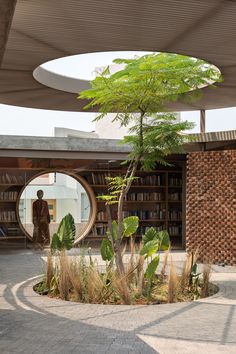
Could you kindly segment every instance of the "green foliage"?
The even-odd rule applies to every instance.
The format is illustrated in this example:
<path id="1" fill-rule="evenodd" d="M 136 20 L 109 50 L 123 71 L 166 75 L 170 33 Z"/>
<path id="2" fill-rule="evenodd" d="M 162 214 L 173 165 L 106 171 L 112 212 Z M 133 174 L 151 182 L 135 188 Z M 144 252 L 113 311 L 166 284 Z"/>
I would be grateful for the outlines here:
<path id="1" fill-rule="evenodd" d="M 136 216 L 131 216 L 123 219 L 123 237 L 129 237 L 134 234 L 136 232 L 139 225 L 139 218 Z"/>
<path id="2" fill-rule="evenodd" d="M 76 230 L 73 216 L 69 213 L 61 220 L 57 232 L 53 235 L 51 243 L 51 250 L 52 252 L 64 250 L 68 250 L 72 248 L 76 232 Z"/>
<path id="3" fill-rule="evenodd" d="M 176 115 L 169 113 L 157 113 L 150 116 L 140 127 L 140 122 L 137 118 L 133 120 L 133 125 L 130 129 L 130 135 L 123 138 L 123 143 L 131 146 L 132 150 L 129 156 L 129 160 L 135 159 L 137 155 L 145 157 L 140 160 L 142 170 L 150 170 L 154 169 L 157 163 L 165 165 L 169 165 L 166 160 L 167 156 L 173 153 L 183 153 L 183 145 L 189 141 L 191 138 L 182 132 L 186 130 L 190 130 L 193 126 L 193 124 L 189 122 L 176 122 Z M 142 138 L 140 141 L 140 129 L 142 132 Z"/>
<path id="4" fill-rule="evenodd" d="M 117 176 L 113 177 L 106 177 L 106 182 L 107 180 L 108 186 L 109 194 L 105 195 L 101 195 L 97 196 L 97 198 L 104 201 L 108 204 L 110 205 L 115 204 L 117 204 L 119 199 L 119 196 L 123 187 L 127 187 L 128 182 L 129 183 L 131 183 L 135 180 L 139 178 L 137 177 L 127 177 L 127 178 L 123 176 Z"/>
<path id="5" fill-rule="evenodd" d="M 165 250 L 169 249 L 170 245 L 170 241 L 168 232 L 164 230 L 159 232 L 156 231 L 155 228 L 151 227 L 146 232 L 142 239 L 143 243 L 143 246 L 140 252 L 140 256 L 145 256 L 145 259 L 149 259 L 148 258 L 153 256 L 153 255 L 161 250 Z M 149 283 L 149 294 L 151 291 L 151 284 L 159 263 L 160 255 L 158 254 L 155 258 L 151 259 L 151 260 L 148 265 L 145 273 L 145 277 L 148 279 Z"/>
<path id="6" fill-rule="evenodd" d="M 116 221 L 114 219 L 112 222 L 112 235 L 114 240 L 117 240 L 118 238 L 118 225 Z"/>
<path id="7" fill-rule="evenodd" d="M 168 232 L 166 230 L 160 231 L 161 232 L 156 231 L 154 227 L 150 227 L 152 228 L 149 228 L 143 237 L 143 240 L 144 246 L 151 241 L 158 241 L 159 249 L 164 251 L 169 249 L 170 245 L 170 241 Z"/>
<path id="8" fill-rule="evenodd" d="M 153 240 L 157 238 L 157 232 L 154 227 L 152 227 L 148 229 L 142 239 L 142 240 L 144 244 L 144 245 L 148 242 Z"/>
<path id="9" fill-rule="evenodd" d="M 155 275 L 157 268 L 159 264 L 160 256 L 158 255 L 148 264 L 145 274 L 146 278 L 149 278 L 147 279 L 152 280 Z"/>
<path id="10" fill-rule="evenodd" d="M 105 261 L 111 261 L 114 256 L 114 253 L 111 242 L 109 239 L 103 239 L 101 244 L 101 248 L 100 248 L 102 259 Z"/>
<path id="11" fill-rule="evenodd" d="M 98 75 L 91 83 L 92 88 L 81 93 L 79 98 L 84 99 L 89 99 L 92 101 L 84 108 L 90 108 L 98 105 L 101 114 L 97 119 L 101 118 L 108 112 L 124 112 L 117 115 L 116 119 L 122 121 L 122 125 L 127 125 L 130 121 L 129 113 L 137 112 L 137 107 L 149 114 L 163 111 L 166 103 L 180 99 L 190 99 L 199 97 L 199 88 L 213 82 L 218 82 L 222 80 L 221 75 L 218 69 L 202 60 L 176 54 L 164 53 L 145 55 L 134 59 L 117 59 L 112 62 L 119 64 L 125 64 L 125 68 L 111 75 L 108 66 L 99 77 Z"/>
<path id="12" fill-rule="evenodd" d="M 158 232 L 158 237 L 160 241 L 160 249 L 164 251 L 168 250 L 170 246 L 170 240 L 168 232 L 165 230 Z"/>
<path id="13" fill-rule="evenodd" d="M 92 100 L 84 109 L 98 106 L 100 114 L 96 119 L 100 119 L 110 112 L 118 112 L 113 120 L 119 122 L 121 126 L 131 126 L 130 136 L 124 138 L 123 143 L 131 145 L 132 151 L 129 156 L 130 161 L 143 157 L 140 161 L 143 169 L 148 170 L 154 168 L 157 162 L 167 165 L 166 156 L 170 154 L 183 152 L 182 145 L 190 138 L 183 135 L 183 131 L 191 129 L 193 124 L 186 122 L 177 123 L 175 114 L 166 113 L 166 104 L 178 100 L 192 101 L 198 99 L 201 95 L 200 87 L 222 81 L 220 71 L 214 66 L 202 60 L 172 53 L 147 54 L 133 59 L 116 59 L 113 63 L 126 65 L 123 69 L 111 75 L 108 67 L 90 83 L 92 88 L 81 93 L 79 98 Z"/>
<path id="14" fill-rule="evenodd" d="M 158 239 L 155 239 L 148 241 L 143 247 L 140 252 L 141 255 L 145 256 L 145 258 L 151 257 L 151 256 L 159 250 L 159 241 Z"/>
<path id="15" fill-rule="evenodd" d="M 100 113 L 95 120 L 99 120 L 111 112 L 118 112 L 113 120 L 119 122 L 121 126 L 130 126 L 130 135 L 124 138 L 122 143 L 128 144 L 132 149 L 127 160 L 128 166 L 126 176 L 109 177 L 108 182 L 109 195 L 98 197 L 106 202 L 107 207 L 112 204 L 117 203 L 118 220 L 122 221 L 123 203 L 134 178 L 136 172 L 140 165 L 143 170 L 151 170 L 155 168 L 157 162 L 164 165 L 168 165 L 167 156 L 173 153 L 183 153 L 183 144 L 190 140 L 189 136 L 183 134 L 184 131 L 191 129 L 193 125 L 188 122 L 177 122 L 175 114 L 166 113 L 168 104 L 178 100 L 190 101 L 198 99 L 201 95 L 200 89 L 204 86 L 222 81 L 220 71 L 214 66 L 202 60 L 181 55 L 168 53 L 146 55 L 133 59 L 116 59 L 113 63 L 126 65 L 123 69 L 111 75 L 109 66 L 91 82 L 91 89 L 82 92 L 78 98 L 91 100 L 85 108 L 98 107 Z M 156 233 L 152 230 L 144 238 L 144 244 L 141 254 L 149 257 L 159 250 L 165 250 L 169 248 L 169 237 L 167 232 Z M 119 232 L 114 231 L 114 227 L 120 231 L 116 242 L 121 242 L 122 238 L 132 234 L 135 226 L 129 228 L 123 223 L 119 225 L 113 224 L 110 235 L 113 239 Z M 116 258 L 122 261 L 117 267 L 122 274 L 124 270 L 121 254 Z M 120 252 L 120 247 L 116 247 L 115 252 Z M 121 229 L 125 230 L 120 236 Z"/>

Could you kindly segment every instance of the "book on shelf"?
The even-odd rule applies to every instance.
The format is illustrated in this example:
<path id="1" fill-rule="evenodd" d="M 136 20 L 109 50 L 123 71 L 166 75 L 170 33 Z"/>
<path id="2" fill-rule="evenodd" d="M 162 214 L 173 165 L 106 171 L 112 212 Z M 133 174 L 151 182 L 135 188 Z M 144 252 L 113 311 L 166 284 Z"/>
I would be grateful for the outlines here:
<path id="1" fill-rule="evenodd" d="M 123 213 L 123 217 L 136 216 L 141 220 L 145 220 L 158 219 L 164 220 L 166 216 L 166 212 L 165 209 L 160 209 L 159 204 L 156 210 L 132 210 L 124 211 Z"/>
<path id="2" fill-rule="evenodd" d="M 164 200 L 164 196 L 163 193 L 157 192 L 150 193 L 150 192 L 132 192 L 127 194 L 126 199 L 128 201 L 162 201 Z"/>
<path id="3" fill-rule="evenodd" d="M 22 234 L 22 233 L 19 227 L 8 227 L 7 230 L 8 236 L 17 236 Z"/>
<path id="4" fill-rule="evenodd" d="M 179 176 L 175 177 L 177 176 L 169 176 L 169 186 L 176 187 L 174 186 L 179 187 L 183 186 L 182 185 L 182 178 Z"/>
<path id="5" fill-rule="evenodd" d="M 5 192 L 1 191 L 0 194 L 0 200 L 4 201 L 5 200 L 16 201 L 18 194 L 18 192 L 17 191 L 13 191 Z"/>
<path id="6" fill-rule="evenodd" d="M 172 224 L 168 226 L 168 231 L 171 237 L 172 236 L 181 236 L 182 234 L 182 225 L 178 224 Z"/>
<path id="7" fill-rule="evenodd" d="M 12 210 L 0 210 L 0 221 L 7 222 L 12 221 L 16 221 L 16 212 Z"/>
<path id="8" fill-rule="evenodd" d="M 96 223 L 94 228 L 93 229 L 93 235 L 96 236 L 101 236 L 106 235 L 107 231 L 108 231 L 108 227 L 103 224 Z"/>
<path id="9" fill-rule="evenodd" d="M 0 228 L 0 237 L 7 237 L 6 231 L 5 228 L 1 227 Z"/>
<path id="10" fill-rule="evenodd" d="M 168 212 L 168 216 L 169 220 L 181 220 L 182 218 L 182 211 L 180 210 L 169 210 Z"/>
<path id="11" fill-rule="evenodd" d="M 4 173 L 0 174 L 0 183 L 3 184 L 24 184 L 24 180 L 23 176 L 19 175 L 11 174 L 7 173 Z"/>
<path id="12" fill-rule="evenodd" d="M 169 192 L 168 195 L 168 200 L 171 201 L 181 201 L 182 197 L 182 193 L 178 191 L 176 192 Z"/>
<path id="13" fill-rule="evenodd" d="M 107 219 L 107 213 L 104 211 L 98 211 L 97 216 L 97 221 L 106 221 Z"/>

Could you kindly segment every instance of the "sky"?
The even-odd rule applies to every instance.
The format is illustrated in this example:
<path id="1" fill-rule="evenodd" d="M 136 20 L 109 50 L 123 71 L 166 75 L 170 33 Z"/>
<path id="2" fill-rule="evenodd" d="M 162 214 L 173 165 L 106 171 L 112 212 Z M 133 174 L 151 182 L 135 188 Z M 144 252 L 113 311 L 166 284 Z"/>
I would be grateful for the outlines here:
<path id="1" fill-rule="evenodd" d="M 65 112 L 33 109 L 4 105 L 0 104 L 0 114 L 1 118 L 0 135 L 21 135 L 50 136 L 54 136 L 54 127 L 61 127 L 86 131 L 94 131 L 95 127 L 93 120 L 95 116 L 93 113 Z M 108 65 L 114 58 L 121 57 L 132 57 L 140 52 L 116 52 L 114 53 L 91 53 L 89 59 L 88 55 L 72 56 L 67 58 L 63 58 L 43 64 L 44 67 L 58 74 L 85 79 L 91 79 L 91 73 L 99 66 Z M 236 129 L 236 107 L 232 108 L 215 110 L 208 110 L 206 113 L 206 131 L 211 131 L 232 130 Z M 181 119 L 195 122 L 195 127 L 192 132 L 200 132 L 199 120 L 200 114 L 198 110 L 194 112 L 181 112 Z"/>

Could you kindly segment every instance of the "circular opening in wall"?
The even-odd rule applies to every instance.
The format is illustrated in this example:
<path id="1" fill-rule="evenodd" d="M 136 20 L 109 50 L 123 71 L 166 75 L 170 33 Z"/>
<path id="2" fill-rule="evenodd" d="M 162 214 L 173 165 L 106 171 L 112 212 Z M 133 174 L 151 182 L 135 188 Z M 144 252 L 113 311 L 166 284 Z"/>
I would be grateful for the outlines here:
<path id="1" fill-rule="evenodd" d="M 33 178 L 22 191 L 19 198 L 18 209 L 19 220 L 22 227 L 29 238 L 38 243 L 48 243 L 58 228 L 59 224 L 63 217 L 69 213 L 73 216 L 75 222 L 76 230 L 75 244 L 84 238 L 90 231 L 95 220 L 96 214 L 96 200 L 93 192 L 89 185 L 79 176 L 55 171 L 41 174 Z"/>

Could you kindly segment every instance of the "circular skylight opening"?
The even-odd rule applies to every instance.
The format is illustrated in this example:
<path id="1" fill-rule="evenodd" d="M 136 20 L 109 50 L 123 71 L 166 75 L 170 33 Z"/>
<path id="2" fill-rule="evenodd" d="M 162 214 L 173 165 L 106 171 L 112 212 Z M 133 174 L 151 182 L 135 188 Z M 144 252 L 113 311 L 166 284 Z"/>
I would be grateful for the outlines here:
<path id="1" fill-rule="evenodd" d="M 110 65 L 114 59 L 118 58 L 122 58 L 126 59 L 133 58 L 136 56 L 142 56 L 146 54 L 151 54 L 154 52 L 130 51 L 117 51 L 113 52 L 103 52 L 83 54 L 70 56 L 50 61 L 41 65 L 42 68 L 46 70 L 56 74 L 61 75 L 75 79 L 90 81 L 95 78 L 96 69 Z"/>
<path id="2" fill-rule="evenodd" d="M 44 63 L 35 69 L 33 73 L 34 78 L 39 82 L 49 87 L 60 90 L 77 94 L 86 89 L 90 88 L 90 81 L 96 77 L 97 73 L 101 72 L 101 69 L 109 65 L 111 69 L 113 68 L 112 72 L 121 70 L 124 67 L 121 65 L 119 70 L 119 65 L 112 63 L 114 59 L 120 58 L 125 59 L 131 59 L 149 54 L 158 54 L 158 52 L 130 51 L 116 51 L 112 52 L 106 52 L 90 53 L 70 56 L 57 59 Z M 199 88 L 205 87 L 214 83 L 214 81 L 210 81 L 206 84 L 200 85 Z M 206 63 L 206 67 L 210 65 L 220 74 L 220 70 L 218 68 L 211 64 Z M 192 58 L 193 60 L 197 60 L 196 58 Z"/>

